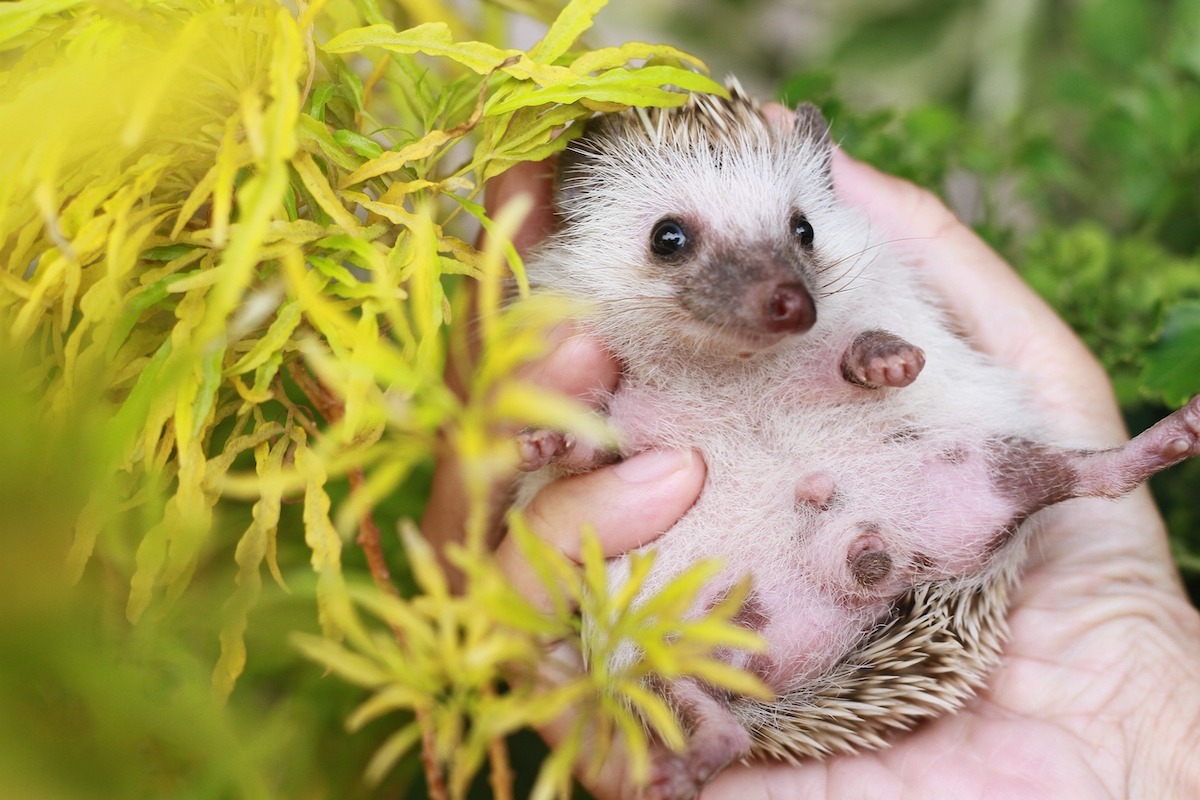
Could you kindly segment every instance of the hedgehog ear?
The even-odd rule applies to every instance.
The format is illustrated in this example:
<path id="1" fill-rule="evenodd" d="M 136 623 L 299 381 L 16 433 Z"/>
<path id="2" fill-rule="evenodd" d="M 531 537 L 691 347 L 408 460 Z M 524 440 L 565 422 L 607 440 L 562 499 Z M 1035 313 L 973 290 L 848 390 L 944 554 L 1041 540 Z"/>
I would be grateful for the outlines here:
<path id="1" fill-rule="evenodd" d="M 829 124 L 818 107 L 811 103 L 802 103 L 796 108 L 794 129 L 797 136 L 813 141 L 822 150 L 827 150 L 831 148 L 831 141 L 829 135 Z"/>
<path id="2" fill-rule="evenodd" d="M 796 109 L 794 125 L 794 133 L 802 140 L 808 140 L 815 145 L 818 156 L 821 160 L 823 176 L 828 187 L 832 188 L 831 162 L 832 144 L 829 134 L 829 124 L 818 107 L 810 103 L 802 103 Z"/>

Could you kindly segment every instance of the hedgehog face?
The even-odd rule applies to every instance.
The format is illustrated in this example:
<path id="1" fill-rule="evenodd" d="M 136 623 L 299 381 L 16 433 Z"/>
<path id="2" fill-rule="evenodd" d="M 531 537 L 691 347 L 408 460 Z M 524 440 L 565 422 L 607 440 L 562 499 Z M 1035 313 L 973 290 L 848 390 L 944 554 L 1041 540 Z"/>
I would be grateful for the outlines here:
<path id="1" fill-rule="evenodd" d="M 676 301 L 701 333 L 733 349 L 754 351 L 771 345 L 788 335 L 807 332 L 816 322 L 816 306 L 807 284 L 806 255 L 811 246 L 812 228 L 805 222 L 797 235 L 794 219 L 780 224 L 781 234 L 768 241 L 733 244 L 736 239 L 714 229 L 701 214 L 688 213 L 665 216 L 651 225 L 643 257 L 648 268 L 668 284 Z M 787 243 L 789 227 L 796 242 Z"/>
<path id="2" fill-rule="evenodd" d="M 562 157 L 557 204 L 563 222 L 559 241 L 554 246 L 565 252 L 559 261 L 590 266 L 560 279 L 565 290 L 594 299 L 605 329 L 670 330 L 662 345 L 720 357 L 750 357 L 808 332 L 818 324 L 830 267 L 846 262 L 856 223 L 835 203 L 829 173 L 829 145 L 824 120 L 813 106 L 804 106 L 790 130 L 773 126 L 753 102 L 734 92 L 732 99 L 708 98 L 669 112 L 632 112 L 596 119 Z"/>

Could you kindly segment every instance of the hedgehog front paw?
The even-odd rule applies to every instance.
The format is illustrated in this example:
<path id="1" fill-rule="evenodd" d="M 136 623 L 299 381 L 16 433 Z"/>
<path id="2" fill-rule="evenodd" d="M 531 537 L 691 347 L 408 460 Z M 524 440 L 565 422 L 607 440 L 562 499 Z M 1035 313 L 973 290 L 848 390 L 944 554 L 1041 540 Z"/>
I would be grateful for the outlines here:
<path id="1" fill-rule="evenodd" d="M 575 441 L 573 436 L 542 428 L 526 428 L 515 437 L 518 451 L 518 469 L 523 472 L 534 472 L 563 458 L 573 449 Z"/>
<path id="2" fill-rule="evenodd" d="M 886 331 L 874 330 L 860 334 L 843 355 L 841 366 L 842 375 L 849 383 L 866 388 L 875 389 L 885 387 L 899 388 L 909 385 L 917 378 L 925 363 L 924 351 L 901 338 Z"/>

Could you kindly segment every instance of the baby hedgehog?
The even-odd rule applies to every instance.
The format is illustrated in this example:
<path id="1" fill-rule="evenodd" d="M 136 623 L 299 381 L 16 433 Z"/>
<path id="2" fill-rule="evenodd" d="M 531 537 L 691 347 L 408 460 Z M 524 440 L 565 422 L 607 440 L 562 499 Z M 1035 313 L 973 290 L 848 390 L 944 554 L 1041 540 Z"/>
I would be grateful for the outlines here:
<path id="1" fill-rule="evenodd" d="M 693 679 L 656 683 L 689 734 L 686 752 L 657 757 L 651 796 L 688 798 L 732 760 L 761 755 L 791 760 L 883 746 L 889 734 L 960 707 L 994 666 L 1005 635 L 1007 601 L 1025 550 L 1025 521 L 1040 508 L 1077 496 L 1122 496 L 1151 474 L 1200 451 L 1200 403 L 1196 400 L 1122 447 L 1099 452 L 1047 444 L 1013 374 L 991 363 L 957 334 L 908 266 L 874 240 L 863 216 L 838 202 L 831 182 L 828 125 L 815 106 L 800 106 L 790 127 L 773 124 L 734 84 L 730 99 L 697 95 L 680 109 L 597 117 L 562 156 L 556 201 L 561 223 L 526 264 L 535 287 L 589 303 L 584 325 L 620 358 L 624 377 L 604 407 L 621 439 L 619 454 L 601 454 L 552 431 L 527 432 L 518 440 L 528 472 L 518 505 L 554 476 L 650 448 L 696 448 L 708 464 L 707 483 L 692 510 L 651 546 L 659 553 L 642 592 L 653 593 L 698 559 L 721 559 L 725 569 L 692 611 L 701 615 L 749 574 L 753 587 L 735 621 L 762 634 L 770 649 L 760 656 L 730 651 L 727 660 L 757 675 L 776 695 L 770 703 L 732 695 Z M 615 559 L 608 574 L 614 588 L 627 578 L 627 561 Z M 638 654 L 625 650 L 615 660 L 626 664 Z"/>

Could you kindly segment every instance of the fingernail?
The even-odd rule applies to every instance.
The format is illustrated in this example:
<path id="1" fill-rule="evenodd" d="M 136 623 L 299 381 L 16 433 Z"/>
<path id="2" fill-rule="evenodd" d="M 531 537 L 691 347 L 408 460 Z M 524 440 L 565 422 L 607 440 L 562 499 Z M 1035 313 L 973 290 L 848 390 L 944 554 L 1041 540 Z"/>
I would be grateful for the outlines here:
<path id="1" fill-rule="evenodd" d="M 625 460 L 613 468 L 614 472 L 623 480 L 630 483 L 650 483 L 664 478 L 689 466 L 692 462 L 693 454 L 689 451 L 665 450 L 648 450 Z"/>

